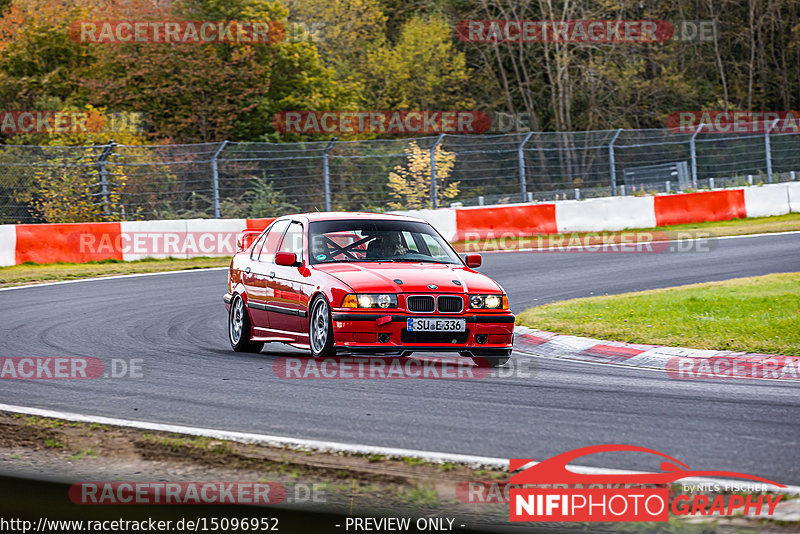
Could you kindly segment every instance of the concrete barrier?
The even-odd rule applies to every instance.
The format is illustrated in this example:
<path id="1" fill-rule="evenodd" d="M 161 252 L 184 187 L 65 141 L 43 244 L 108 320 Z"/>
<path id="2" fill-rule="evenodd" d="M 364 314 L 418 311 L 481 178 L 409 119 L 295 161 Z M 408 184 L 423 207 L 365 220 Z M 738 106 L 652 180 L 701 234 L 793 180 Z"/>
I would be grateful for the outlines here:
<path id="1" fill-rule="evenodd" d="M 618 197 L 590 199 L 582 201 L 563 201 L 555 203 L 558 233 L 615 231 L 629 228 L 651 228 L 656 226 L 654 206 L 654 197 L 649 196 L 641 197 Z"/>
<path id="2" fill-rule="evenodd" d="M 683 194 L 655 196 L 654 201 L 655 217 L 657 226 L 726 220 L 746 217 L 744 190 L 736 189 Z"/>
<path id="3" fill-rule="evenodd" d="M 188 258 L 185 247 L 187 220 L 154 220 L 152 221 L 134 221 L 121 223 L 122 238 L 120 244 L 124 259 L 128 261 L 138 260 L 148 257 L 164 259 L 170 257 L 182 259 Z"/>
<path id="4" fill-rule="evenodd" d="M 489 239 L 501 237 L 505 235 L 516 236 L 527 236 L 541 234 L 553 234 L 558 232 L 554 204 L 517 204 L 513 205 L 485 207 L 479 208 L 456 208 L 457 240 L 481 239 L 485 238 Z"/>
<path id="5" fill-rule="evenodd" d="M 744 199 L 747 217 L 758 217 L 784 215 L 790 212 L 789 201 L 789 195 L 787 184 L 771 184 L 758 187 L 751 187 L 744 189 Z"/>
<path id="6" fill-rule="evenodd" d="M 16 251 L 15 260 L 17 264 L 29 261 L 37 263 L 72 262 L 80 263 L 110 259 L 124 260 L 118 245 L 121 231 L 119 222 L 101 223 L 37 224 L 24 224 L 16 225 Z"/>
<path id="7" fill-rule="evenodd" d="M 787 188 L 789 208 L 791 213 L 800 213 L 800 182 L 786 183 Z"/>
<path id="8" fill-rule="evenodd" d="M 16 236 L 17 232 L 16 225 L 0 225 L 0 266 L 11 266 L 16 264 Z"/>

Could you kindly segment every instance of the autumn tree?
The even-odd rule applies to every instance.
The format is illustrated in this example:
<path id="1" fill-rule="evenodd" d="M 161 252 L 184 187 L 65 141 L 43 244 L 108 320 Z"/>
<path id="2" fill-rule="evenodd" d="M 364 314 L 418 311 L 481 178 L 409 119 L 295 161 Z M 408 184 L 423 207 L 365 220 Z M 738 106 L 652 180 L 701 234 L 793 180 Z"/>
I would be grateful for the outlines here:
<path id="1" fill-rule="evenodd" d="M 365 83 L 364 99 L 377 109 L 431 110 L 472 109 L 475 103 L 469 95 L 469 74 L 464 53 L 457 50 L 454 43 L 454 31 L 446 19 L 437 15 L 413 17 L 405 24 L 396 43 L 379 49 L 369 54 L 369 76 Z"/>
<path id="2" fill-rule="evenodd" d="M 419 209 L 432 208 L 431 193 L 431 176 L 430 151 L 421 149 L 417 141 L 412 141 L 404 151 L 408 160 L 403 164 L 397 165 L 389 175 L 388 182 L 392 197 L 401 201 L 388 204 L 391 209 Z M 448 181 L 456 159 L 456 154 L 443 150 L 439 144 L 434 152 L 437 186 L 437 200 L 439 205 L 456 197 L 459 192 L 459 181 Z"/>

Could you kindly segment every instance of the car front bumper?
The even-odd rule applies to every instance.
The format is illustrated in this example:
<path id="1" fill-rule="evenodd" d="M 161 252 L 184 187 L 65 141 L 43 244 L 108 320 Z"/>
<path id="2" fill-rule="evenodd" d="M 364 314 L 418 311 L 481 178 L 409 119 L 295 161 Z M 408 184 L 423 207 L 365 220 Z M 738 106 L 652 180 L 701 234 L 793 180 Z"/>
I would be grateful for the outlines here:
<path id="1" fill-rule="evenodd" d="M 513 345 L 514 315 L 510 313 L 461 314 L 455 315 L 392 313 L 358 312 L 351 309 L 337 309 L 332 312 L 334 343 L 338 354 L 348 354 L 407 355 L 414 352 L 456 352 L 464 356 L 481 357 L 498 357 L 509 356 Z M 435 319 L 464 319 L 466 323 L 466 332 L 409 332 L 406 327 L 408 319 L 423 316 Z"/>

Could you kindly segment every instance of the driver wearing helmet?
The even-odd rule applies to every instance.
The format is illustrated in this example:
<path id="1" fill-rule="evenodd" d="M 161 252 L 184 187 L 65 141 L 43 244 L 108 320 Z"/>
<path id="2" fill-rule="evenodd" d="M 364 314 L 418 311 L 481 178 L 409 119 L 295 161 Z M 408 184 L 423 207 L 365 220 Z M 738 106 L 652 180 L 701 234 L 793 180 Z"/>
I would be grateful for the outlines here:
<path id="1" fill-rule="evenodd" d="M 383 258 L 388 258 L 405 255 L 408 251 L 408 250 L 402 243 L 401 237 L 399 232 L 386 232 L 381 239 L 381 250 Z"/>

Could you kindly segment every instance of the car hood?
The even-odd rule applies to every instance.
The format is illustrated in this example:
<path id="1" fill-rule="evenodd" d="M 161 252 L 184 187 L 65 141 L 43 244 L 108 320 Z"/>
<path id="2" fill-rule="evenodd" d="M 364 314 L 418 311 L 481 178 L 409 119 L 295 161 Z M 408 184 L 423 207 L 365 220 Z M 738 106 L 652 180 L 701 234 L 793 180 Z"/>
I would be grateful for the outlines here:
<path id="1" fill-rule="evenodd" d="M 422 263 L 396 263 L 371 262 L 367 263 L 335 263 L 314 265 L 315 269 L 333 276 L 348 285 L 356 292 L 365 293 L 394 292 L 394 293 L 427 292 L 432 291 L 454 293 L 493 293 L 502 292 L 502 288 L 489 277 L 462 265 Z M 430 284 L 438 286 L 435 290 L 428 287 Z M 395 280 L 400 280 L 403 284 L 398 284 Z"/>

